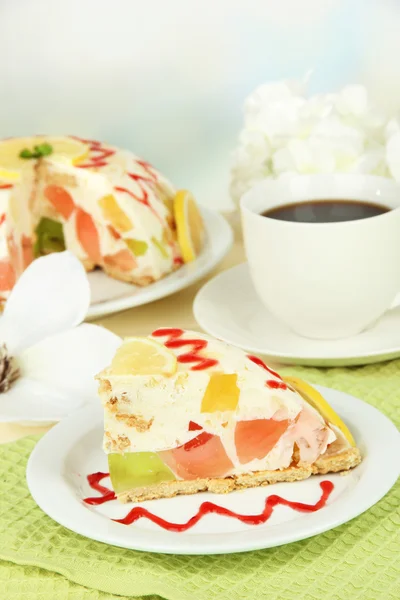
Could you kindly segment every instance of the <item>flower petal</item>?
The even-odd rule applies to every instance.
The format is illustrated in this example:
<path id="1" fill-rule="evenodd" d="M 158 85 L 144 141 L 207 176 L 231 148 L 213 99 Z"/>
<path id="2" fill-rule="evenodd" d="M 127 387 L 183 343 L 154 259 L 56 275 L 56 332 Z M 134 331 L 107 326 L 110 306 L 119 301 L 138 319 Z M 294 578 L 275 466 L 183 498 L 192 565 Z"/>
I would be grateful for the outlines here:
<path id="1" fill-rule="evenodd" d="M 387 143 L 386 150 L 386 158 L 389 169 L 392 176 L 398 181 L 400 181 L 400 131 L 391 136 Z"/>
<path id="2" fill-rule="evenodd" d="M 311 173 L 329 173 L 334 171 L 335 167 L 335 160 L 331 145 L 320 139 L 311 137 L 306 140 L 299 140 L 295 139 L 290 142 L 288 147 L 293 157 L 295 165 L 295 169 L 300 173 L 306 174 Z"/>
<path id="3" fill-rule="evenodd" d="M 111 363 L 113 357 L 122 340 L 107 329 L 91 324 L 83 324 L 76 328 L 48 338 L 25 351 L 17 358 L 23 377 L 38 381 L 64 394 L 78 398 L 83 402 L 97 400 L 97 386 L 94 376 Z M 73 401 L 70 407 L 66 405 L 64 411 L 68 412 L 76 407 Z"/>
<path id="4" fill-rule="evenodd" d="M 11 293 L 0 321 L 0 341 L 7 344 L 10 353 L 15 354 L 45 338 L 75 326 L 85 318 L 90 302 L 90 289 L 87 276 L 81 262 L 71 253 L 67 251 L 60 253 L 56 253 L 37 259 L 24 271 Z"/>
<path id="5" fill-rule="evenodd" d="M 367 90 L 364 86 L 357 84 L 345 86 L 338 95 L 336 103 L 336 107 L 339 112 L 344 115 L 352 114 L 358 116 L 364 115 L 368 110 L 369 106 Z"/>
<path id="6" fill-rule="evenodd" d="M 388 177 L 389 175 L 385 159 L 385 150 L 384 146 L 377 146 L 366 151 L 361 155 L 353 165 L 351 171 L 353 172 L 378 175 Z"/>
<path id="7" fill-rule="evenodd" d="M 337 116 L 332 115 L 318 120 L 315 125 L 312 131 L 313 135 L 323 137 L 327 139 L 336 138 L 342 139 L 348 141 L 352 141 L 357 144 L 360 152 L 362 151 L 365 137 L 362 131 L 347 125 L 340 120 Z"/>
<path id="8" fill-rule="evenodd" d="M 58 421 L 67 416 L 70 412 L 79 408 L 84 403 L 83 399 L 73 393 L 53 389 L 42 382 L 37 381 L 22 377 L 14 384 L 8 392 L 0 394 L 0 422 L 24 422 L 29 421 L 39 423 L 46 423 Z"/>
<path id="9" fill-rule="evenodd" d="M 387 140 L 393 135 L 399 132 L 400 132 L 400 119 L 398 118 L 392 118 L 394 119 L 390 119 L 386 125 L 385 130 L 385 136 Z"/>

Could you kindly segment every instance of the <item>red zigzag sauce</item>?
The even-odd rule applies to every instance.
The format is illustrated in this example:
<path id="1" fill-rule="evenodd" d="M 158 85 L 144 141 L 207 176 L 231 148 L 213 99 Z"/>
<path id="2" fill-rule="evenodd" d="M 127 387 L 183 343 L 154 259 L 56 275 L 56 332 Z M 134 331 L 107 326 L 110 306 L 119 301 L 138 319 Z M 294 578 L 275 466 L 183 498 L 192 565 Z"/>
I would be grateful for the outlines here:
<path id="1" fill-rule="evenodd" d="M 318 501 L 314 504 L 307 504 L 299 502 L 295 502 L 287 500 L 277 495 L 271 495 L 266 498 L 263 511 L 258 514 L 252 515 L 240 514 L 211 502 L 203 502 L 196 513 L 186 523 L 179 523 L 171 522 L 156 515 L 147 509 L 141 506 L 135 506 L 124 518 L 118 519 L 113 519 L 115 522 L 126 525 L 130 525 L 142 518 L 146 518 L 160 527 L 168 531 L 177 532 L 185 532 L 199 522 L 202 518 L 208 514 L 216 514 L 238 520 L 249 525 L 256 525 L 266 523 L 273 513 L 275 507 L 279 505 L 288 507 L 298 512 L 309 513 L 318 511 L 325 506 L 334 488 L 334 484 L 330 481 L 326 480 L 319 483 L 322 493 Z M 91 488 L 99 492 L 101 496 L 90 497 L 83 500 L 86 504 L 93 505 L 99 505 L 116 499 L 115 492 L 99 483 L 110 474 L 99 472 L 88 475 L 87 479 Z"/>

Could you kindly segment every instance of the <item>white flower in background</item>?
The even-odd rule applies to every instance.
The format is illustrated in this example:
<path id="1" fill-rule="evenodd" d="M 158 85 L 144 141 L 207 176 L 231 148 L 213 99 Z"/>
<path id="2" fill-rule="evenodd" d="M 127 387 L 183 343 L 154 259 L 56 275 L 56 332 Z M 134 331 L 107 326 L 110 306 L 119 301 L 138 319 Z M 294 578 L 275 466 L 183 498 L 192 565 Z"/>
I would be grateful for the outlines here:
<path id="1" fill-rule="evenodd" d="M 369 107 L 368 95 L 365 87 L 358 85 L 348 85 L 336 95 L 335 107 L 336 107 L 338 113 L 344 115 L 352 115 L 361 117 L 368 113 Z"/>
<path id="2" fill-rule="evenodd" d="M 400 132 L 400 118 L 395 118 L 397 119 L 390 119 L 385 128 L 385 139 L 388 140 L 396 133 Z"/>
<path id="3" fill-rule="evenodd" d="M 90 290 L 87 275 L 79 260 L 69 252 L 52 254 L 35 260 L 21 276 L 11 293 L 0 321 L 0 421 L 19 421 L 50 422 L 57 421 L 87 402 L 97 401 L 94 375 L 108 365 L 121 342 L 120 338 L 104 328 L 89 324 L 81 324 L 85 317 L 90 303 Z"/>
<path id="4" fill-rule="evenodd" d="M 389 168 L 394 178 L 400 181 L 400 130 L 389 137 L 386 147 L 386 157 Z"/>
<path id="5" fill-rule="evenodd" d="M 244 127 L 239 137 L 239 143 L 234 155 L 231 177 L 231 194 L 236 203 L 244 193 L 257 182 L 267 177 L 286 177 L 296 173 L 304 174 L 315 173 L 348 172 L 366 173 L 396 178 L 400 182 L 400 120 L 387 118 L 371 105 L 366 89 L 360 85 L 348 85 L 336 94 L 321 94 L 306 98 L 301 85 L 296 87 L 293 83 L 275 82 L 260 86 L 245 101 Z"/>
<path id="6" fill-rule="evenodd" d="M 280 83 L 275 84 L 267 84 L 260 87 L 248 98 L 245 104 L 245 126 L 248 131 L 260 131 L 264 133 L 273 141 L 276 136 L 285 136 L 297 134 L 299 123 L 299 112 L 305 101 L 305 99 L 295 94 L 290 84 Z"/>

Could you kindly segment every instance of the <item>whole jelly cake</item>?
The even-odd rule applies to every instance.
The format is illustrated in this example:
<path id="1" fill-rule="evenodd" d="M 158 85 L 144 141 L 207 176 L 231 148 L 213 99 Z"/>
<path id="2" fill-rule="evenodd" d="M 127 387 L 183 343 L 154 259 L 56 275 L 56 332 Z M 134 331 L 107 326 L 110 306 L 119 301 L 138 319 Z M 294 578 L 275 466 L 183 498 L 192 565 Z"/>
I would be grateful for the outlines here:
<path id="1" fill-rule="evenodd" d="M 104 408 L 104 450 L 108 456 L 111 483 L 118 498 L 121 502 L 146 500 L 207 491 L 222 493 L 279 482 L 302 480 L 313 474 L 346 471 L 358 465 L 362 459 L 350 431 L 316 389 L 296 378 L 284 379 L 261 360 L 223 342 L 199 333 L 176 328 L 161 328 L 146 338 L 127 338 L 117 351 L 111 365 L 98 375 L 100 397 Z"/>
<path id="2" fill-rule="evenodd" d="M 61 137 L 36 136 L 28 138 L 12 138 L 0 141 L 0 300 L 4 301 L 21 273 L 35 257 L 66 249 L 72 251 L 82 262 L 88 271 L 99 267 L 112 277 L 143 286 L 155 281 L 196 257 L 204 242 L 204 228 L 201 216 L 190 193 L 182 190 L 177 192 L 170 182 L 148 163 L 131 153 L 101 142 L 68 136 Z"/>

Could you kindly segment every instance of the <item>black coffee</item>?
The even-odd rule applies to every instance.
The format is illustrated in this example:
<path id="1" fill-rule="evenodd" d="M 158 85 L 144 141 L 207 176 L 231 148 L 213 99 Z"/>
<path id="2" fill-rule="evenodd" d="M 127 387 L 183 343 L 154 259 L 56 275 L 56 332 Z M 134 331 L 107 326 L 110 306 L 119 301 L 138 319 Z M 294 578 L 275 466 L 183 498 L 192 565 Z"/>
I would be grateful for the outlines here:
<path id="1" fill-rule="evenodd" d="M 314 200 L 284 205 L 267 210 L 261 215 L 273 219 L 285 221 L 305 223 L 329 223 L 349 221 L 364 219 L 383 214 L 391 210 L 391 208 L 369 202 L 350 200 L 329 200 Z"/>

